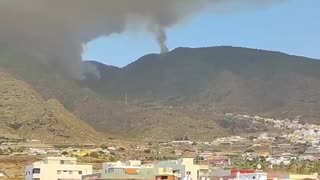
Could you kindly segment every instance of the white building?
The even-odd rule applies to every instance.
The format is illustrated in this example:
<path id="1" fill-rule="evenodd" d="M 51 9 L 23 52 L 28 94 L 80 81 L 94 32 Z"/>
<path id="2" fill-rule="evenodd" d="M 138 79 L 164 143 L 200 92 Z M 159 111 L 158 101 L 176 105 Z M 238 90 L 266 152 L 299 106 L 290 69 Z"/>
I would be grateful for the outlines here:
<path id="1" fill-rule="evenodd" d="M 142 164 L 140 160 L 128 160 L 130 161 L 120 162 L 122 161 L 113 162 L 109 162 L 103 163 L 103 170 L 107 170 L 108 168 L 112 168 L 119 167 L 117 168 L 124 167 L 145 167 L 143 166 L 142 165 Z"/>
<path id="2" fill-rule="evenodd" d="M 185 179 L 190 177 L 193 180 L 202 179 L 200 178 L 208 177 L 209 175 L 209 170 L 208 166 L 194 164 L 194 159 L 192 158 L 184 158 L 182 159 L 169 161 L 165 161 L 159 162 L 156 166 L 162 167 L 165 168 L 172 168 L 175 173 L 175 175 L 181 178 L 181 179 Z"/>
<path id="3" fill-rule="evenodd" d="M 242 174 L 238 173 L 240 174 L 237 174 L 237 178 L 235 179 L 240 180 L 267 180 L 267 173 L 257 172 L 256 173 L 252 173 Z"/>
<path id="4" fill-rule="evenodd" d="M 81 178 L 85 180 L 93 179 L 114 180 L 121 180 L 136 179 L 151 180 L 157 178 L 155 177 L 160 177 L 164 179 L 166 179 L 170 176 L 171 178 L 173 175 L 173 169 L 171 168 L 167 168 L 157 167 L 156 168 L 154 164 L 144 165 L 141 164 L 141 161 L 131 160 L 132 161 L 120 162 L 122 161 L 115 162 L 111 162 L 103 163 L 103 168 L 100 173 L 90 175 L 86 175 Z"/>
<path id="5" fill-rule="evenodd" d="M 169 143 L 174 144 L 190 144 L 190 145 L 194 143 L 192 141 L 182 140 L 180 141 L 172 141 Z"/>
<path id="6" fill-rule="evenodd" d="M 82 179 L 82 175 L 85 175 L 92 174 L 92 165 L 79 165 L 77 164 L 77 160 L 76 158 L 64 157 L 48 157 L 46 158 L 45 158 L 41 161 L 33 163 L 32 165 L 26 166 L 25 171 L 25 180 L 61 180 L 65 179 L 80 180 Z"/>

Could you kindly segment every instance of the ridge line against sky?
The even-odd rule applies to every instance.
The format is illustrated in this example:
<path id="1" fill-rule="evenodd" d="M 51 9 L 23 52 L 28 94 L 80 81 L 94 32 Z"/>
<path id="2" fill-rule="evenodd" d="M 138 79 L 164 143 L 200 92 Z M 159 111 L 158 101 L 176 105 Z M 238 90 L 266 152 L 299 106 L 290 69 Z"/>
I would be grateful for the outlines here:
<path id="1" fill-rule="evenodd" d="M 246 47 L 251 48 L 278 51 L 288 54 L 320 59 L 320 22 L 316 20 L 320 19 L 320 1 L 316 0 L 292 0 L 264 9 L 254 10 L 250 11 L 221 14 L 214 14 L 204 13 L 194 18 L 189 22 L 185 22 L 174 27 L 168 30 L 168 39 L 167 44 L 171 50 L 178 47 L 196 47 L 225 46 Z M 158 53 L 159 49 L 151 33 L 143 32 L 129 32 L 119 35 L 115 35 L 105 38 L 100 38 L 88 44 L 83 55 L 83 59 L 88 60 L 95 60 L 110 65 L 122 67 L 136 60 L 145 54 L 154 53 Z"/>

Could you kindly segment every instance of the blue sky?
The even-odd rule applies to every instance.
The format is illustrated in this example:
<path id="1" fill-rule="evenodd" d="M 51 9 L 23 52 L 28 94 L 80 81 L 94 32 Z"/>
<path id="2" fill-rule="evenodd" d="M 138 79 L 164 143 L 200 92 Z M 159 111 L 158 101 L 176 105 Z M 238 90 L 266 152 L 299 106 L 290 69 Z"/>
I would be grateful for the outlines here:
<path id="1" fill-rule="evenodd" d="M 267 8 L 244 11 L 240 11 L 229 13 L 220 13 L 204 12 L 199 14 L 189 21 L 175 26 L 168 30 L 168 39 L 167 43 L 170 49 L 178 47 L 201 47 L 227 45 L 279 51 L 290 54 L 311 57 L 320 59 L 320 0 L 287 0 L 287 2 L 278 4 Z M 151 53 L 158 53 L 159 49 L 152 34 L 143 32 L 128 32 L 118 35 L 113 35 L 109 37 L 100 38 L 88 44 L 83 55 L 84 59 L 96 60 L 106 64 L 122 67 L 136 60 L 143 55 Z"/>

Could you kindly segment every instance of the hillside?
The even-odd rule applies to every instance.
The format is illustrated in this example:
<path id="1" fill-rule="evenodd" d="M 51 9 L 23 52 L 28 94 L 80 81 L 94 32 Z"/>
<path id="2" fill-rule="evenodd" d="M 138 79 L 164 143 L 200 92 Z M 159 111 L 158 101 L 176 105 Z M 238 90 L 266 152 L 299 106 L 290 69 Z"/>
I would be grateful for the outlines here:
<path id="1" fill-rule="evenodd" d="M 130 103 L 135 104 L 155 103 L 159 105 L 191 107 L 201 109 L 210 109 L 219 112 L 234 112 L 256 114 L 263 114 L 281 116 L 295 116 L 302 115 L 308 120 L 315 120 L 319 117 L 320 103 L 320 61 L 313 59 L 288 55 L 283 53 L 251 49 L 230 47 L 213 47 L 209 48 L 178 48 L 164 55 L 152 54 L 143 57 L 121 69 L 115 69 L 111 71 L 100 65 L 98 69 L 102 69 L 102 78 L 90 83 L 91 88 L 110 98 L 123 100 L 124 94 L 127 93 Z"/>
<path id="2" fill-rule="evenodd" d="M 208 139 L 220 135 L 228 134 L 228 132 L 215 123 L 212 118 L 208 119 L 203 119 L 191 118 L 184 113 L 169 109 L 147 108 L 134 105 L 125 105 L 122 100 L 119 102 L 105 97 L 88 87 L 90 82 L 81 82 L 73 80 L 65 75 L 52 65 L 47 63 L 34 60 L 33 57 L 17 53 L 11 50 L 2 50 L 0 58 L 0 66 L 16 78 L 31 85 L 39 93 L 44 100 L 56 99 L 60 102 L 71 112 L 79 118 L 87 123 L 99 131 L 115 138 L 152 139 L 173 139 L 187 136 L 188 134 L 190 138 L 204 138 Z M 102 66 L 105 71 L 101 71 L 101 75 L 107 72 L 115 72 L 119 68 Z M 181 127 L 181 123 L 187 123 L 189 121 L 190 125 Z M 100 82 L 101 86 L 109 84 L 105 82 Z M 156 137 L 160 132 L 163 136 Z M 99 63 L 90 62 L 99 65 L 103 65 Z M 203 132 L 209 132 L 204 136 Z M 198 129 L 193 128 L 198 125 Z"/>
<path id="3" fill-rule="evenodd" d="M 217 136 L 223 136 L 232 134 L 260 132 L 267 129 L 263 124 L 254 125 L 248 121 L 230 121 L 223 115 L 227 112 L 265 116 L 288 117 L 302 116 L 302 120 L 318 123 L 320 104 L 320 74 L 318 70 L 320 66 L 320 61 L 306 58 L 287 55 L 282 53 L 242 48 L 224 47 L 212 47 L 210 48 L 179 48 L 163 55 L 151 54 L 143 57 L 123 68 L 109 66 L 93 61 L 85 62 L 84 65 L 95 66 L 100 71 L 99 78 L 88 74 L 86 81 L 75 81 L 67 76 L 52 64 L 38 61 L 27 55 L 8 50 L 0 50 L 0 67 L 20 82 L 25 82 L 41 95 L 40 98 L 46 109 L 52 111 L 59 106 L 49 107 L 53 99 L 57 99 L 67 110 L 75 115 L 67 113 L 84 121 L 97 130 L 117 138 L 155 140 L 163 140 L 180 138 L 187 136 L 191 139 L 211 139 Z M 125 94 L 127 94 L 127 105 L 125 101 Z M 21 113 L 14 110 L 13 114 Z M 29 118 L 22 121 L 28 122 Z"/>
<path id="4" fill-rule="evenodd" d="M 0 126 L 1 136 L 17 136 L 21 138 L 38 139 L 43 142 L 50 143 L 94 143 L 103 140 L 103 136 L 94 130 L 65 109 L 59 102 L 53 99 L 46 101 L 27 84 L 14 78 L 10 75 L 0 70 Z"/>

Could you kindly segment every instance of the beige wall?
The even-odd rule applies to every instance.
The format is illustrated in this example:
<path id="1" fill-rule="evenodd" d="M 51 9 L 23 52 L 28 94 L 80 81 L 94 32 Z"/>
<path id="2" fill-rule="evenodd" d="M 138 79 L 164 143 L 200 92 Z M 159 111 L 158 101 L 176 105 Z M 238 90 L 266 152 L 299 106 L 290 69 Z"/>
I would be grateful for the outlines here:
<path id="1" fill-rule="evenodd" d="M 295 180 L 310 179 L 318 179 L 317 175 L 308 175 L 294 174 L 290 174 L 289 177 L 289 179 Z"/>
<path id="2" fill-rule="evenodd" d="M 92 165 L 86 165 L 66 164 L 59 164 L 60 160 L 56 159 L 55 161 L 46 161 L 33 163 L 33 164 L 26 167 L 25 174 L 25 180 L 31 180 L 34 178 L 39 178 L 45 180 L 70 179 L 79 180 L 81 180 L 83 174 L 84 175 L 92 174 Z M 34 168 L 39 168 L 41 173 L 37 174 L 33 174 L 32 172 Z M 83 173 L 79 174 L 79 172 L 80 171 Z"/>

